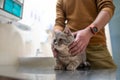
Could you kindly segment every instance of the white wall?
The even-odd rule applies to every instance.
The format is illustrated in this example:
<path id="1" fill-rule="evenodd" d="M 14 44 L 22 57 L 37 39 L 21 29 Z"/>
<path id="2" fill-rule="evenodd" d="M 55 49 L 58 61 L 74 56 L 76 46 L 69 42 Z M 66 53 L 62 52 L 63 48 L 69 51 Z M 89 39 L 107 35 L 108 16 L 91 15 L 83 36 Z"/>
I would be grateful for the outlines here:
<path id="1" fill-rule="evenodd" d="M 109 26 L 108 23 L 105 27 L 105 30 L 107 42 L 107 46 L 110 53 L 112 56 L 112 51 L 111 40 L 110 35 Z"/>
<path id="2" fill-rule="evenodd" d="M 20 34 L 17 30 L 16 26 L 8 24 L 0 24 L 0 65 L 17 65 L 18 61 L 18 57 L 25 51 L 23 50 L 24 46 L 23 48 L 24 43 Z"/>
<path id="3" fill-rule="evenodd" d="M 25 53 L 25 56 L 32 57 L 36 57 L 36 53 L 37 49 L 40 49 L 40 53 L 38 53 L 38 57 L 49 57 L 53 56 L 51 51 L 50 44 L 49 44 L 47 39 L 49 38 L 49 33 L 48 35 L 46 31 L 52 28 L 53 24 L 54 26 L 55 13 L 56 1 L 58 0 L 50 0 L 52 1 L 46 0 L 25 0 L 24 3 L 23 15 L 23 19 L 19 21 L 21 23 L 27 25 L 31 28 L 32 44 L 31 52 L 29 51 L 30 52 L 27 56 Z M 35 6 L 30 6 L 33 5 Z M 22 35 L 24 35 L 23 33 Z"/>

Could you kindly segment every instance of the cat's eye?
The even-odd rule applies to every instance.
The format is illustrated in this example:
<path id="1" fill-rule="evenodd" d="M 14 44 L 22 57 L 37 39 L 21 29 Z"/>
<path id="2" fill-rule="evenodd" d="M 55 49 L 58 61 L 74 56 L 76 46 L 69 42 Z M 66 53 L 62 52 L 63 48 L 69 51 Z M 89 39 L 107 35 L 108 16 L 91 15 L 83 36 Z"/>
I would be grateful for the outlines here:
<path id="1" fill-rule="evenodd" d="M 60 42 L 64 40 L 63 39 L 59 39 Z"/>
<path id="2" fill-rule="evenodd" d="M 54 39 L 54 43 L 55 42 L 58 40 Z"/>

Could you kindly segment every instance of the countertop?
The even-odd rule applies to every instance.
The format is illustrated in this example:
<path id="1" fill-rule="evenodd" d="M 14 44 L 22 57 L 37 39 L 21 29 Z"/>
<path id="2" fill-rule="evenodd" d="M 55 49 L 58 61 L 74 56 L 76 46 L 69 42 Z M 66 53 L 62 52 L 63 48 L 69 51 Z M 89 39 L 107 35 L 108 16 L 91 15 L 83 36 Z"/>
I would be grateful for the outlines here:
<path id="1" fill-rule="evenodd" d="M 32 67 L 24 67 L 26 66 L 22 67 L 24 66 L 19 67 L 9 66 L 0 66 L 0 80 L 119 80 L 120 78 L 120 71 L 119 69 L 115 70 L 95 70 L 83 71 L 79 70 L 73 71 L 56 71 L 52 68 L 48 68 Z"/>

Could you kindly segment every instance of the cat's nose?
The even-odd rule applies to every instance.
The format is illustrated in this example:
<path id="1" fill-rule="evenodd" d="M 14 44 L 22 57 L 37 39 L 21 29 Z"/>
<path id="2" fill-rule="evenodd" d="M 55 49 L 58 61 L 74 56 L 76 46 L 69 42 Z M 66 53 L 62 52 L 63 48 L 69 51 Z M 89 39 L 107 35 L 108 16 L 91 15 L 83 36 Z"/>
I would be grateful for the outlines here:
<path id="1" fill-rule="evenodd" d="M 57 42 L 54 42 L 55 45 L 57 45 Z"/>
<path id="2" fill-rule="evenodd" d="M 57 45 L 57 41 L 55 40 L 54 39 L 54 44 Z"/>

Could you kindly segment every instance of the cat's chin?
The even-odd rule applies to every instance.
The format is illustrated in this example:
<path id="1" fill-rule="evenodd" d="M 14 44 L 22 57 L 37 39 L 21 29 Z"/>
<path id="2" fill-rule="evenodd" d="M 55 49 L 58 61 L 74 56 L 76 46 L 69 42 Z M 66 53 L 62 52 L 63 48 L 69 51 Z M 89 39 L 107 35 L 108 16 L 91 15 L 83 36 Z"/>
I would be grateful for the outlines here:
<path id="1" fill-rule="evenodd" d="M 58 49 L 57 47 L 57 50 L 62 51 L 65 49 L 63 47 L 59 47 Z"/>
<path id="2" fill-rule="evenodd" d="M 67 46 L 63 45 L 56 47 L 56 49 L 62 51 L 68 48 Z"/>

